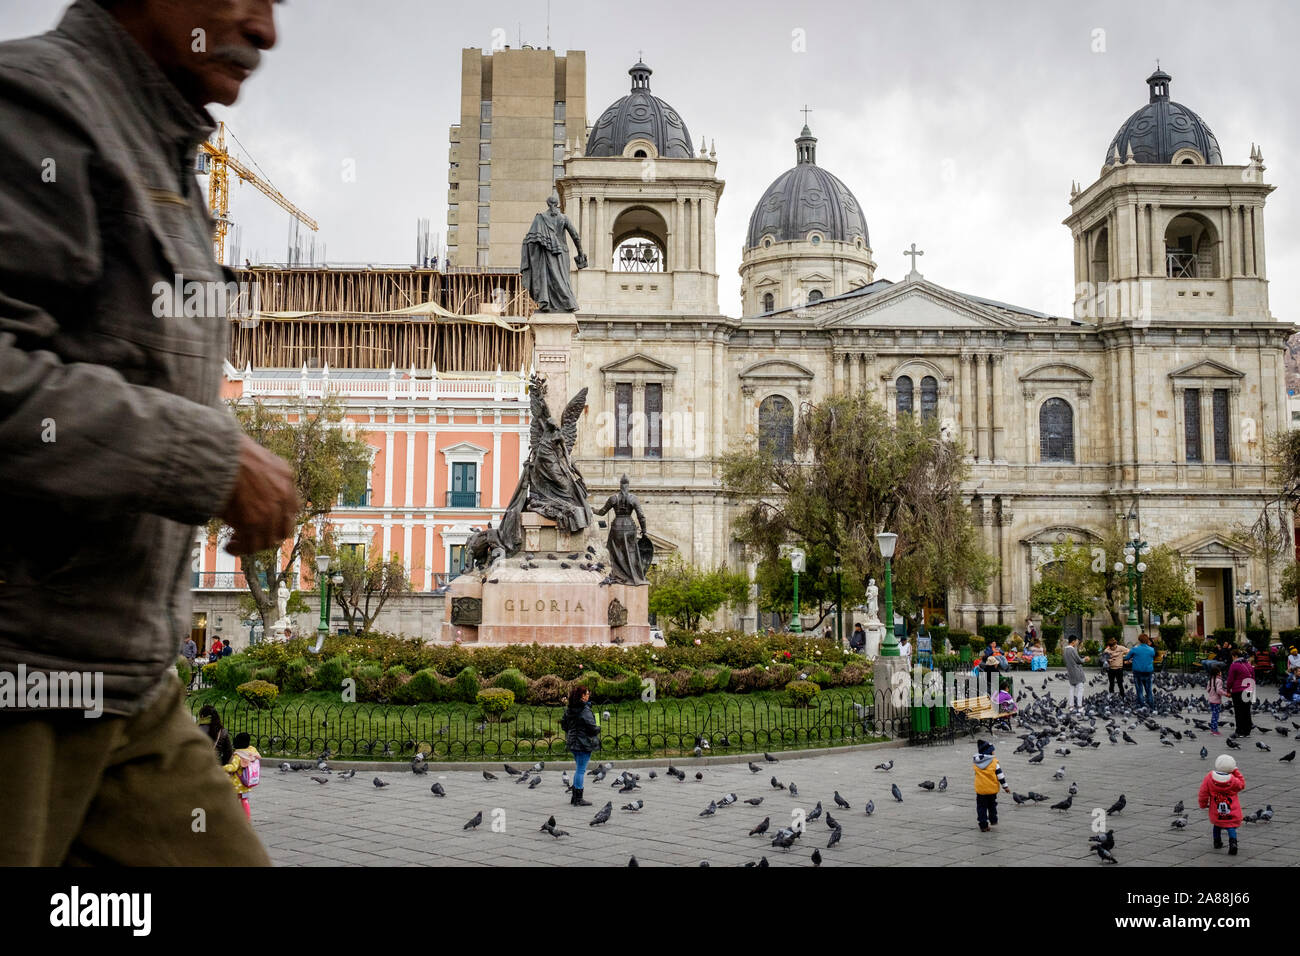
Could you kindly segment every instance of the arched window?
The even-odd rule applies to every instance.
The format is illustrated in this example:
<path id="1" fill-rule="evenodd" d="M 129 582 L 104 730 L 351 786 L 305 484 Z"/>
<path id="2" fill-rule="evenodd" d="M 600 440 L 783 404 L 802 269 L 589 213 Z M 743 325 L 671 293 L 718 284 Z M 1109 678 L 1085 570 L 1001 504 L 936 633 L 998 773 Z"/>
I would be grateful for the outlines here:
<path id="1" fill-rule="evenodd" d="M 763 312 L 770 312 L 774 311 L 775 305 L 775 301 L 774 294 L 770 292 L 763 294 Z"/>
<path id="2" fill-rule="evenodd" d="M 921 393 L 921 417 L 923 421 L 933 420 L 937 415 L 938 385 L 937 380 L 932 376 L 926 376 L 922 378 L 920 387 Z"/>
<path id="3" fill-rule="evenodd" d="M 905 414 L 910 416 L 913 412 L 913 383 L 910 377 L 900 376 L 896 382 L 896 404 L 897 412 L 900 417 Z"/>
<path id="4" fill-rule="evenodd" d="M 759 446 L 762 451 L 770 451 L 778 461 L 791 461 L 793 457 L 793 407 L 785 397 L 778 395 L 770 395 L 759 406 Z"/>
<path id="5" fill-rule="evenodd" d="M 1044 402 L 1040 409 L 1039 421 L 1040 441 L 1040 460 L 1044 462 L 1071 462 L 1075 461 L 1074 450 L 1073 413 L 1068 403 L 1061 398 L 1051 398 Z"/>

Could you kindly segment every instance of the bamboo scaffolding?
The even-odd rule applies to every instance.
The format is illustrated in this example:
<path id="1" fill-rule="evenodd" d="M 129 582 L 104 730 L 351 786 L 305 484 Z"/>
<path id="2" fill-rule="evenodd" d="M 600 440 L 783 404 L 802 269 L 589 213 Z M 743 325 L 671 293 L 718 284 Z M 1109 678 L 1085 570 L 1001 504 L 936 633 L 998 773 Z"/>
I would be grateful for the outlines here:
<path id="1" fill-rule="evenodd" d="M 467 317 L 490 312 L 508 320 L 528 317 L 534 308 L 518 272 L 444 272 L 422 269 L 257 268 L 237 270 L 239 281 L 257 284 L 260 313 L 319 312 L 343 314 L 272 318 L 262 315 L 255 324 L 232 317 L 229 361 L 237 368 L 297 368 L 327 364 L 333 369 L 431 369 L 452 372 L 515 370 L 532 362 L 532 331 L 516 331 Z M 468 318 L 462 322 L 418 316 L 386 316 L 377 314 L 428 303 Z"/>

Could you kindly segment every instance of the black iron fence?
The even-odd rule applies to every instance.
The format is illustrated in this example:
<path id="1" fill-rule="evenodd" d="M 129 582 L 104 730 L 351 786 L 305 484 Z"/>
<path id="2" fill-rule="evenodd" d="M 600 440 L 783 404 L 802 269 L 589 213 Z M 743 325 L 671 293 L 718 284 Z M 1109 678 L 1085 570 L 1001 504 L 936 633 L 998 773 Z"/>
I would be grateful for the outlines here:
<path id="1" fill-rule="evenodd" d="M 485 758 L 548 759 L 566 756 L 561 707 L 516 705 L 500 720 L 486 720 L 478 709 L 461 704 L 396 705 L 304 702 L 260 709 L 239 698 L 214 704 L 231 736 L 247 731 L 254 745 L 267 756 L 315 756 L 327 751 L 336 759 L 408 758 L 421 749 L 430 760 L 454 760 Z M 595 706 L 601 719 L 603 757 L 688 756 L 699 746 L 706 755 L 840 746 L 902 737 L 917 745 L 952 741 L 952 725 L 946 705 L 941 708 L 945 719 L 924 721 L 925 727 L 913 727 L 914 710 L 903 708 L 896 717 L 877 718 L 871 692 L 826 694 L 807 707 L 789 707 L 769 698 L 735 696 L 725 700 L 677 699 Z M 191 700 L 191 709 L 197 711 L 200 702 Z"/>

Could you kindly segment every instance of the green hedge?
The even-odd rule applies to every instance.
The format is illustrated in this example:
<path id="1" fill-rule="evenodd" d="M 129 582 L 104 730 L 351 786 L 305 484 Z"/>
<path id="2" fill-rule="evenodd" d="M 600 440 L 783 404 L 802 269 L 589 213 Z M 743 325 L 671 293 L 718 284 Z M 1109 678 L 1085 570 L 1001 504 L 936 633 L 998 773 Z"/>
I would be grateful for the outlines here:
<path id="1" fill-rule="evenodd" d="M 974 636 L 971 632 L 957 629 L 950 629 L 947 634 L 948 641 L 952 648 L 954 654 L 958 654 L 962 647 L 968 646 Z"/>
<path id="2" fill-rule="evenodd" d="M 1182 624 L 1166 624 L 1159 627 L 1160 638 L 1171 653 L 1177 652 L 1182 644 L 1186 635 L 1186 626 Z"/>
<path id="3" fill-rule="evenodd" d="M 1124 633 L 1124 625 L 1103 625 L 1100 630 L 1104 641 L 1108 641 L 1113 637 L 1118 643 L 1123 643 Z"/>
<path id="4" fill-rule="evenodd" d="M 193 677 L 193 669 L 189 661 L 184 657 L 178 657 L 176 664 L 176 672 L 183 688 L 189 688 Z"/>
<path id="5" fill-rule="evenodd" d="M 807 707 L 820 692 L 820 688 L 814 682 L 802 680 L 789 681 L 785 686 L 785 690 L 789 693 L 792 706 Z"/>
<path id="6" fill-rule="evenodd" d="M 466 666 L 454 678 L 452 691 L 453 699 L 469 703 L 475 702 L 481 689 L 481 685 L 477 671 L 471 666 Z"/>
<path id="7" fill-rule="evenodd" d="M 273 684 L 263 680 L 255 680 L 238 685 L 237 692 L 240 697 L 258 709 L 267 709 L 272 706 L 280 690 Z"/>
<path id="8" fill-rule="evenodd" d="M 498 718 L 508 710 L 515 702 L 514 694 L 508 689 L 499 687 L 481 689 L 475 696 L 475 701 L 482 710 L 486 717 Z"/>
<path id="9" fill-rule="evenodd" d="M 1000 644 L 1005 641 L 1012 631 L 1011 625 L 997 624 L 986 624 L 978 627 L 978 634 L 986 643 L 995 641 Z"/>
<path id="10" fill-rule="evenodd" d="M 1040 636 L 1045 650 L 1050 658 L 1054 654 L 1063 634 L 1063 627 L 1060 625 L 1043 623 Z"/>
<path id="11" fill-rule="evenodd" d="M 1211 635 L 1217 644 L 1221 644 L 1224 641 L 1235 643 L 1237 639 L 1235 628 L 1229 627 L 1220 627 L 1213 630 Z"/>
<path id="12" fill-rule="evenodd" d="M 1258 650 L 1268 650 L 1271 640 L 1271 629 L 1266 627 L 1250 627 L 1245 630 L 1247 640 Z"/>

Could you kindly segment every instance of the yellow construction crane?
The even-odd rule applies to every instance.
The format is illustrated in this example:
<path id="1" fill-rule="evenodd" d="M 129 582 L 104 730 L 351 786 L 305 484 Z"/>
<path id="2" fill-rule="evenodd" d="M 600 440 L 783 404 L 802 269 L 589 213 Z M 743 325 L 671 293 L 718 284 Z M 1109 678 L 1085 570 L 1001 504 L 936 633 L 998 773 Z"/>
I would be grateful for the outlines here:
<path id="1" fill-rule="evenodd" d="M 252 171 L 226 149 L 224 122 L 220 122 L 213 141 L 202 142 L 199 157 L 199 172 L 209 173 L 209 210 L 215 221 L 214 250 L 217 261 L 224 264 L 226 234 L 233 221 L 229 214 L 229 172 L 234 172 L 241 181 L 250 182 L 274 202 L 313 231 L 319 230 L 317 222 L 289 201 L 283 194 L 267 181 Z"/>

